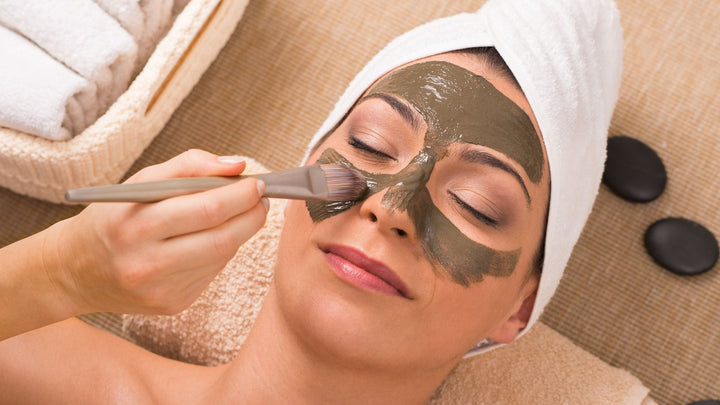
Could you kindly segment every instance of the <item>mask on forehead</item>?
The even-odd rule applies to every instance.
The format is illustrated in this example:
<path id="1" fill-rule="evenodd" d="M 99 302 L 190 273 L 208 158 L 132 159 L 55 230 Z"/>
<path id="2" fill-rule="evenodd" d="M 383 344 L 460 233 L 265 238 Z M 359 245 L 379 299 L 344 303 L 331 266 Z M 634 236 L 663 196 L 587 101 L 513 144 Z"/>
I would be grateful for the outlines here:
<path id="1" fill-rule="evenodd" d="M 368 95 L 384 93 L 404 99 L 421 114 L 427 125 L 423 148 L 404 169 L 394 174 L 379 174 L 359 170 L 333 149 L 326 149 L 319 159 L 318 163 L 342 163 L 359 171 L 367 178 L 368 190 L 359 200 L 347 202 L 308 201 L 307 206 L 313 221 L 317 222 L 340 213 L 380 191 L 386 190 L 382 200 L 383 205 L 390 210 L 406 211 L 413 223 L 417 237 L 421 240 L 426 255 L 433 265 L 442 267 L 455 282 L 465 286 L 481 281 L 484 275 L 500 277 L 510 276 L 516 265 L 521 250 L 503 251 L 495 250 L 468 238 L 434 205 L 426 185 L 436 162 L 445 156 L 450 145 L 458 143 L 467 143 L 492 148 L 510 157 L 521 165 L 532 182 L 538 183 L 542 177 L 544 161 L 541 143 L 528 116 L 514 103 L 483 78 L 451 63 L 435 61 L 415 64 L 392 73 L 378 83 Z"/>

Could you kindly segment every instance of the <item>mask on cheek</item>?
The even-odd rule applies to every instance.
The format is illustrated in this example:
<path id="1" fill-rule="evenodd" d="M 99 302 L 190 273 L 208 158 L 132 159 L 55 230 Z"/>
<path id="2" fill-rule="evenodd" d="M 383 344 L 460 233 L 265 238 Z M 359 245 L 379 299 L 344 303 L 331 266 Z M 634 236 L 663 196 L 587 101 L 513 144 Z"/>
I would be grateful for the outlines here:
<path id="1" fill-rule="evenodd" d="M 528 115 L 518 106 L 484 78 L 454 64 L 440 61 L 429 61 L 402 68 L 379 81 L 367 95 L 387 94 L 406 101 L 420 114 L 427 125 L 423 149 L 397 174 L 377 174 L 358 170 L 367 178 L 368 190 L 359 200 L 350 202 L 308 202 L 307 206 L 313 221 L 317 222 L 344 211 L 382 190 L 387 190 L 381 202 L 387 209 L 407 212 L 415 228 L 415 234 L 422 244 L 427 257 L 435 267 L 441 266 L 454 281 L 464 286 L 481 281 L 484 275 L 503 277 L 511 275 L 516 266 L 521 249 L 509 251 L 498 251 L 469 239 L 434 205 L 426 186 L 436 161 L 443 159 L 451 145 L 460 143 L 478 145 L 493 149 L 511 158 L 521 165 L 533 183 L 539 183 L 542 177 L 544 156 L 541 142 Z M 349 161 L 334 150 L 328 148 L 320 158 L 319 163 L 341 163 L 357 169 Z"/>
<path id="2" fill-rule="evenodd" d="M 469 239 L 434 205 L 426 186 L 435 163 L 435 154 L 431 147 L 425 147 L 406 167 L 396 174 L 378 174 L 360 170 L 334 149 L 326 149 L 317 161 L 322 164 L 335 163 L 343 164 L 360 172 L 366 179 L 368 187 L 365 193 L 356 201 L 333 202 L 319 201 L 307 201 L 306 205 L 313 221 L 318 222 L 343 212 L 381 191 L 386 190 L 381 201 L 386 210 L 406 212 L 413 224 L 415 235 L 421 242 L 426 256 L 434 267 L 448 274 L 454 282 L 466 286 L 482 280 L 484 275 L 500 277 L 510 276 L 516 265 L 520 250 L 506 251 L 495 250 Z"/>

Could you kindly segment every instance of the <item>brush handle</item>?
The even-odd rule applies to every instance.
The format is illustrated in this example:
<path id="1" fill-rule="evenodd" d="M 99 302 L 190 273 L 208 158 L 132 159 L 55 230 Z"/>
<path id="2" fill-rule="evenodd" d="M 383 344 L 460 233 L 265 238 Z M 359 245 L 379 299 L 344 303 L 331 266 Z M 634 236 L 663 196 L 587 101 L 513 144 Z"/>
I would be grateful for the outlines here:
<path id="1" fill-rule="evenodd" d="M 318 194 L 309 188 L 304 180 L 307 176 L 307 171 L 315 168 L 299 168 L 278 172 L 245 176 L 225 177 L 199 177 L 179 178 L 139 183 L 127 183 L 92 187 L 68 190 L 64 198 L 69 202 L 154 202 L 173 197 L 202 191 L 227 185 L 248 177 L 258 178 L 266 183 L 265 197 L 301 199 L 318 199 Z"/>
<path id="2" fill-rule="evenodd" d="M 197 192 L 219 187 L 233 183 L 243 178 L 239 177 L 202 177 L 180 178 L 140 183 L 127 183 L 92 187 L 69 190 L 65 195 L 65 199 L 69 202 L 154 202 L 173 197 Z"/>

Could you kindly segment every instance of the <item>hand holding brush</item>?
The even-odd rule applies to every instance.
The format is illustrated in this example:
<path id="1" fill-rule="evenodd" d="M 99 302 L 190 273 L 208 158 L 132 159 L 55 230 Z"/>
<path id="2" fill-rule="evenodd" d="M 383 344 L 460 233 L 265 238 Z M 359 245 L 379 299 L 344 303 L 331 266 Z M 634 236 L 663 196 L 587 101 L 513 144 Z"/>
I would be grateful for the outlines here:
<path id="1" fill-rule="evenodd" d="M 0 257 L 5 270 L 3 297 L 8 304 L 0 314 L 6 325 L 0 332 L 0 340 L 70 317 L 91 312 L 166 314 L 176 313 L 190 305 L 235 254 L 240 246 L 263 226 L 269 209 L 268 197 L 338 200 L 356 200 L 365 190 L 364 177 L 342 165 L 321 165 L 262 175 L 240 176 L 246 164 L 237 157 L 220 157 L 194 149 L 161 164 L 144 168 L 123 184 L 68 191 L 70 201 L 120 201 L 157 202 L 145 204 L 92 204 L 77 215 L 59 222 L 40 232 L 0 249 Z"/>

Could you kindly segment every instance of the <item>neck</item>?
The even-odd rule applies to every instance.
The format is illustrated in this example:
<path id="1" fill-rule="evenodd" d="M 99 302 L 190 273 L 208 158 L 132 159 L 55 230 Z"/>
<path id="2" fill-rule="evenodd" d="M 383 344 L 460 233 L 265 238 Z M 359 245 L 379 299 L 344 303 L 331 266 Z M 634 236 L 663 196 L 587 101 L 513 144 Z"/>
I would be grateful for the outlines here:
<path id="1" fill-rule="evenodd" d="M 452 367 L 426 372 L 416 370 L 383 370 L 378 367 L 354 364 L 317 349 L 294 333 L 279 310 L 275 290 L 271 288 L 251 332 L 237 357 L 227 368 L 223 376 L 223 390 L 216 392 L 226 398 L 242 398 L 245 403 L 284 403 L 307 404 L 330 403 L 367 404 L 425 403 L 450 371 Z"/>

